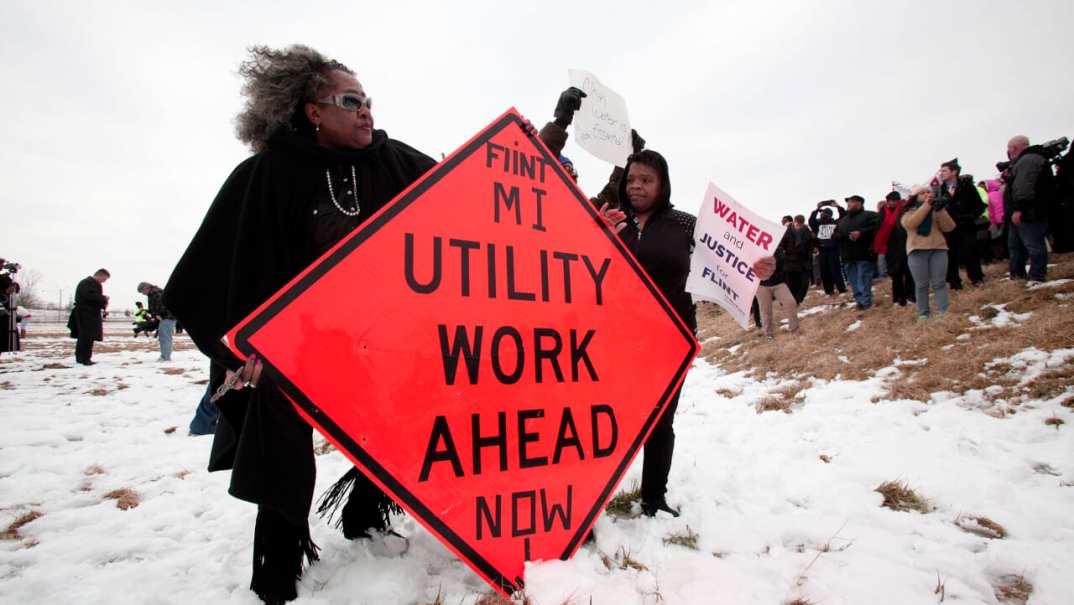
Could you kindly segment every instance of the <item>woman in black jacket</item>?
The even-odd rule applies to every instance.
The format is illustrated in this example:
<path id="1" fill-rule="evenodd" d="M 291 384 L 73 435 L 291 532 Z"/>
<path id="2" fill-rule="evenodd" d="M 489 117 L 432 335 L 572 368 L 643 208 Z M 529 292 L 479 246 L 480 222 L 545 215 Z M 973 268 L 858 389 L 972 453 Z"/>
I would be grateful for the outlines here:
<path id="1" fill-rule="evenodd" d="M 697 328 L 694 303 L 690 294 L 685 291 L 693 244 L 694 216 L 673 208 L 670 199 L 671 188 L 667 163 L 663 156 L 653 150 L 643 150 L 629 157 L 618 187 L 618 198 L 622 203 L 620 210 L 625 219 L 619 235 L 687 327 L 695 333 Z M 642 483 L 642 509 L 647 516 L 654 516 L 660 510 L 677 517 L 679 513 L 666 502 L 666 488 L 672 460 L 675 439 L 673 421 L 681 389 L 674 393 L 665 412 L 655 426 L 644 448 Z"/>
<path id="2" fill-rule="evenodd" d="M 270 296 L 434 165 L 433 159 L 373 128 L 371 101 L 350 69 L 305 46 L 295 46 L 282 50 L 254 47 L 250 59 L 240 67 L 247 104 L 238 118 L 238 136 L 256 153 L 237 167 L 224 184 L 165 288 L 164 302 L 185 327 L 200 350 L 229 372 L 242 372 L 243 384 L 256 383 L 260 374 L 253 359 L 244 364 L 224 346 L 220 338 Z M 296 580 L 301 576 L 303 557 L 312 562 L 317 557 L 307 521 L 312 503 L 316 471 L 311 426 L 300 417 L 284 394 L 269 383 L 254 389 L 232 390 L 217 402 L 221 412 L 210 460 L 210 470 L 232 469 L 230 494 L 259 505 L 254 533 L 252 589 L 266 602 L 277 603 L 296 598 Z M 345 497 L 350 483 L 356 485 L 343 511 L 342 525 L 347 538 L 367 537 L 371 530 L 386 530 L 391 501 L 363 475 L 351 471 L 332 493 L 336 503 Z"/>

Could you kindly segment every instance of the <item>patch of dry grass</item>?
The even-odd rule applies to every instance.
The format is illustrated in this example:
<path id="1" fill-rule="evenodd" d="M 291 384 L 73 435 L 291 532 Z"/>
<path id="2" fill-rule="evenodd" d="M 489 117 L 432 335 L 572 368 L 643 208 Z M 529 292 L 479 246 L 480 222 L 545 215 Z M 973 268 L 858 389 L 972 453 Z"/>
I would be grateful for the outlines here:
<path id="1" fill-rule="evenodd" d="M 20 516 L 7 526 L 0 534 L 0 540 L 9 540 L 14 541 L 21 540 L 22 537 L 18 530 L 25 525 L 43 516 L 43 513 L 32 510 Z"/>
<path id="2" fill-rule="evenodd" d="M 823 462 L 827 464 L 831 462 L 832 457 L 826 454 L 819 454 L 819 459 Z"/>
<path id="3" fill-rule="evenodd" d="M 183 470 L 177 471 L 174 475 L 175 477 L 181 480 L 182 480 L 192 472 L 186 469 L 181 469 Z"/>
<path id="4" fill-rule="evenodd" d="M 641 501 L 641 489 L 640 482 L 635 480 L 628 489 L 622 490 L 612 497 L 606 507 L 606 512 L 613 517 L 630 517 L 632 512 L 633 503 Z"/>
<path id="5" fill-rule="evenodd" d="M 89 476 L 103 474 L 106 472 L 104 468 L 98 464 L 93 464 L 85 469 L 83 472 L 84 475 Z"/>
<path id="6" fill-rule="evenodd" d="M 104 495 L 105 498 L 116 500 L 116 507 L 122 510 L 128 510 L 137 507 L 140 503 L 140 497 L 136 492 L 129 488 L 122 488 L 111 491 Z"/>
<path id="7" fill-rule="evenodd" d="M 1060 425 L 1066 424 L 1064 420 L 1058 417 L 1053 415 L 1053 416 L 1049 417 L 1044 420 L 1044 424 L 1050 426 L 1055 426 L 1058 431 Z"/>
<path id="8" fill-rule="evenodd" d="M 1025 605 L 1033 591 L 1033 585 L 1021 574 L 1009 574 L 998 577 L 993 587 L 996 598 L 1003 603 L 1012 603 L 1018 605 Z"/>
<path id="9" fill-rule="evenodd" d="M 784 605 L 814 605 L 813 602 L 803 598 L 797 598 L 790 601 L 786 601 Z"/>
<path id="10" fill-rule="evenodd" d="M 916 511 L 922 513 L 929 513 L 931 507 L 926 499 L 909 487 L 906 482 L 886 481 L 873 490 L 884 496 L 881 506 L 889 508 L 895 511 Z"/>
<path id="11" fill-rule="evenodd" d="M 955 524 L 961 529 L 967 532 L 983 537 L 991 539 L 1004 539 L 1007 535 L 1007 531 L 1003 526 L 986 517 L 980 516 L 966 516 L 960 515 L 955 519 Z"/>
<path id="12" fill-rule="evenodd" d="M 112 392 L 105 388 L 101 387 L 97 387 L 84 393 L 95 396 L 105 396 Z"/>
<path id="13" fill-rule="evenodd" d="M 187 370 L 185 368 L 171 367 L 162 367 L 159 371 L 164 374 L 169 375 L 180 375 L 186 373 Z"/>
<path id="14" fill-rule="evenodd" d="M 1044 351 L 1074 347 L 1074 314 L 1059 305 L 1055 295 L 1074 292 L 1074 283 L 1029 290 L 1020 282 L 1004 281 L 1006 265 L 997 262 L 987 267 L 984 287 L 953 292 L 951 305 L 946 315 L 918 324 L 913 306 L 899 307 L 891 304 L 889 279 L 874 282 L 875 307 L 863 313 L 844 306 L 800 319 L 804 335 L 783 335 L 773 340 L 756 338 L 757 331 L 746 332 L 711 304 L 698 308 L 699 332 L 705 337 L 720 337 L 703 346 L 702 357 L 730 372 L 744 371 L 758 379 L 771 372 L 779 377 L 800 380 L 804 378 L 862 380 L 900 360 L 925 360 L 924 364 L 900 366 L 901 375 L 887 383 L 889 398 L 929 401 L 933 392 L 944 391 L 962 392 L 998 385 L 1005 389 L 991 398 L 1052 398 L 1069 392 L 1074 381 L 1074 363 L 1050 369 L 1029 385 L 1018 385 L 1020 377 L 995 366 L 990 372 L 985 365 L 1033 346 Z M 993 305 L 1006 304 L 1006 310 L 1013 313 L 1033 312 L 1031 319 L 1015 326 L 979 328 L 969 317 L 988 319 L 999 314 Z M 1074 254 L 1059 254 L 1049 259 L 1056 264 L 1048 279 L 1074 279 Z M 833 302 L 815 288 L 803 303 L 802 311 Z M 847 326 L 860 319 L 863 325 L 849 336 L 845 331 Z M 769 401 L 767 407 L 780 410 L 779 401 Z M 956 339 L 966 333 L 970 338 Z"/>
<path id="15" fill-rule="evenodd" d="M 601 559 L 606 568 L 610 570 L 616 569 L 625 570 L 648 571 L 648 567 L 642 563 L 633 558 L 631 552 L 621 546 L 615 553 L 614 558 L 602 553 Z"/>
<path id="16" fill-rule="evenodd" d="M 797 402 L 798 394 L 804 389 L 804 384 L 798 380 L 788 385 L 775 389 L 757 403 L 756 410 L 758 414 L 770 411 L 781 411 L 788 414 L 791 413 L 792 406 Z"/>
<path id="17" fill-rule="evenodd" d="M 164 429 L 163 432 L 165 434 L 170 434 L 174 433 L 177 429 L 177 427 L 176 426 L 172 426 Z"/>
<path id="18" fill-rule="evenodd" d="M 0 390 L 13 390 L 15 389 L 15 385 L 9 381 L 3 381 L 5 382 L 0 382 Z"/>
<path id="19" fill-rule="evenodd" d="M 532 599 L 523 592 L 519 592 L 510 599 L 505 598 L 498 593 L 490 591 L 482 594 L 474 601 L 474 605 L 535 605 Z"/>
<path id="20" fill-rule="evenodd" d="M 664 545 L 676 545 L 695 550 L 698 548 L 697 544 L 699 535 L 687 525 L 684 531 L 674 532 L 663 538 Z"/>

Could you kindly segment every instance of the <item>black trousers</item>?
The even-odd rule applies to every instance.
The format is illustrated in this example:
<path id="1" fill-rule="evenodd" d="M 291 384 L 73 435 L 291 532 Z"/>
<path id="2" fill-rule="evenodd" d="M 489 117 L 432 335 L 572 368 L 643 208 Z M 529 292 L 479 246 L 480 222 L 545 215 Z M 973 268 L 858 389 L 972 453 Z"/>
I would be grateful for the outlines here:
<path id="1" fill-rule="evenodd" d="M 916 302 L 916 296 L 914 280 L 908 268 L 904 267 L 901 271 L 893 272 L 889 271 L 889 275 L 892 281 L 892 290 L 893 302 L 898 303 L 904 303 L 908 301 L 912 301 Z"/>
<path id="2" fill-rule="evenodd" d="M 75 352 L 76 362 L 81 363 L 87 363 L 91 361 L 94 339 L 91 337 L 79 336 L 76 341 Z"/>
<path id="3" fill-rule="evenodd" d="M 799 271 L 788 271 L 785 271 L 785 280 L 791 292 L 797 303 L 801 304 L 808 292 L 810 277 L 807 272 Z"/>
<path id="4" fill-rule="evenodd" d="M 843 277 L 842 267 L 839 252 L 837 248 L 821 248 L 820 253 L 821 277 L 825 293 L 831 295 L 836 289 L 844 294 L 847 290 Z"/>
<path id="5" fill-rule="evenodd" d="M 643 465 L 641 489 L 643 502 L 657 503 L 664 498 L 667 490 L 667 484 L 672 462 L 675 439 L 673 424 L 674 418 L 681 392 L 681 387 L 674 394 L 668 406 L 651 433 L 644 447 L 643 454 Z"/>
<path id="6" fill-rule="evenodd" d="M 954 230 L 944 235 L 948 245 L 948 268 L 946 282 L 956 289 L 963 287 L 959 269 L 964 264 L 967 276 L 972 283 L 980 283 L 984 278 L 977 245 L 975 226 L 965 227 L 959 226 Z"/>

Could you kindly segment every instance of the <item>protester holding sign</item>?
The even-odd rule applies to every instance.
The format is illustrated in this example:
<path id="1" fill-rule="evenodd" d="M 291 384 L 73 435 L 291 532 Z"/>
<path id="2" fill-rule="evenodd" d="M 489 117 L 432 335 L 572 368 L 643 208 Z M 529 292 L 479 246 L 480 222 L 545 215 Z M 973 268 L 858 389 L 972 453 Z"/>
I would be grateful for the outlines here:
<path id="1" fill-rule="evenodd" d="M 256 153 L 237 167 L 224 184 L 166 286 L 164 300 L 202 352 L 231 372 L 241 372 L 237 388 L 217 401 L 222 414 L 215 436 L 209 470 L 233 469 L 229 493 L 259 505 L 254 536 L 254 567 L 251 587 L 266 603 L 296 599 L 296 580 L 301 576 L 303 556 L 311 562 L 317 558 L 307 522 L 313 496 L 315 469 L 311 428 L 297 413 L 289 400 L 270 383 L 256 384 L 260 372 L 253 358 L 244 366 L 220 340 L 223 335 L 334 244 L 376 212 L 436 163 L 429 157 L 375 129 L 370 99 L 350 68 L 307 47 L 298 45 L 282 50 L 253 46 L 250 58 L 240 66 L 246 105 L 238 117 L 237 136 Z M 346 478 L 358 482 L 342 517 L 346 536 L 362 537 L 374 529 L 385 529 L 390 502 L 369 480 L 355 474 Z M 345 483 L 333 495 L 343 498 Z"/>
<path id="2" fill-rule="evenodd" d="M 624 170 L 625 176 L 619 183 L 618 198 L 629 202 L 620 207 L 626 221 L 619 237 L 631 251 L 686 326 L 696 333 L 697 325 L 693 300 L 685 288 L 690 265 L 695 217 L 673 208 L 670 199 L 671 187 L 667 162 L 661 154 L 647 149 L 631 155 Z M 681 390 L 677 390 L 663 415 L 652 430 L 644 449 L 642 484 L 642 511 L 650 517 L 662 511 L 678 516 L 679 512 L 666 502 L 666 488 L 672 461 L 675 440 L 673 421 Z"/>
<path id="3" fill-rule="evenodd" d="M 540 139 L 567 169 L 562 152 L 568 138 L 567 128 L 572 124 L 574 113 L 580 108 L 587 94 L 573 85 L 562 92 L 555 108 L 553 121 L 547 123 L 539 132 Z M 620 202 L 617 193 L 618 185 L 623 173 L 623 168 L 614 165 L 607 184 L 596 196 L 590 199 L 596 208 L 600 208 L 606 205 L 610 208 L 618 207 Z M 631 130 L 631 143 L 635 154 L 644 148 L 645 141 L 635 131 Z M 573 163 L 568 171 L 577 180 L 577 173 L 573 171 Z"/>
<path id="4" fill-rule="evenodd" d="M 797 247 L 797 243 L 792 229 L 787 229 L 775 253 L 776 267 L 775 272 L 768 278 L 760 281 L 756 295 L 764 336 L 770 339 L 774 337 L 773 312 L 773 301 L 779 303 L 788 322 L 789 330 L 793 333 L 798 331 L 799 327 L 797 302 L 787 283 L 786 277 L 787 273 L 786 266 L 788 258 L 793 258 Z"/>

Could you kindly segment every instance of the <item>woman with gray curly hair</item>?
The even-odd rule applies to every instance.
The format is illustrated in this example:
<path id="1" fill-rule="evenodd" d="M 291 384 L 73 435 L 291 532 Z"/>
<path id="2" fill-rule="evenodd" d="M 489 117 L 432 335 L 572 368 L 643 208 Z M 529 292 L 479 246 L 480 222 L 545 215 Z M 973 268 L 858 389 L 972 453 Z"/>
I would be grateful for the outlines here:
<path id="1" fill-rule="evenodd" d="M 259 505 L 254 534 L 252 589 L 267 603 L 280 603 L 297 598 L 296 583 L 302 574 L 303 555 L 312 563 L 317 557 L 308 524 L 316 473 L 311 430 L 282 392 L 264 383 L 255 389 L 242 389 L 242 384 L 256 384 L 260 376 L 259 361 L 237 359 L 220 340 L 225 333 L 320 256 L 433 166 L 435 160 L 374 128 L 371 100 L 351 69 L 303 45 L 281 49 L 255 46 L 239 69 L 246 103 L 237 120 L 237 135 L 254 153 L 229 175 L 165 288 L 165 304 L 184 325 L 201 352 L 243 380 L 217 402 L 221 412 L 210 458 L 210 470 L 232 469 L 229 493 Z M 333 509 L 354 484 L 340 520 L 347 538 L 369 537 L 374 531 L 387 531 L 392 502 L 360 473 L 350 472 L 333 489 L 321 511 Z M 221 372 L 212 390 L 225 380 Z"/>

